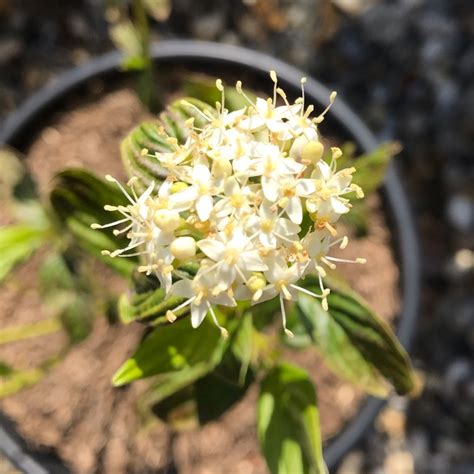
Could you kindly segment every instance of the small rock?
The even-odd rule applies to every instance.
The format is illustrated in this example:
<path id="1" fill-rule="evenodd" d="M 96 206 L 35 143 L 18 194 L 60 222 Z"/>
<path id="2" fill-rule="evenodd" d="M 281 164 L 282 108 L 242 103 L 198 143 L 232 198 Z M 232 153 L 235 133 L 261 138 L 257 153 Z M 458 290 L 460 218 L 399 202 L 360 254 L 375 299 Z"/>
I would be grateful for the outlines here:
<path id="1" fill-rule="evenodd" d="M 219 34 L 223 32 L 225 23 L 225 19 L 221 11 L 213 11 L 215 12 L 201 16 L 196 17 L 194 23 L 193 21 L 192 30 L 195 36 L 200 39 L 207 40 L 212 40 L 217 38 Z"/>
<path id="2" fill-rule="evenodd" d="M 414 462 L 413 457 L 410 452 L 406 451 L 396 451 L 389 454 L 386 458 L 384 464 L 385 471 L 383 472 L 386 474 L 415 474 L 414 466 Z"/>
<path id="3" fill-rule="evenodd" d="M 7 38 L 5 39 L 0 39 L 0 66 L 6 65 L 8 63 L 19 56 L 23 52 L 24 48 L 23 43 L 19 39 L 11 38 Z"/>
<path id="4" fill-rule="evenodd" d="M 448 217 L 451 222 L 458 230 L 466 233 L 474 230 L 474 200 L 468 196 L 463 194 L 456 194 L 448 200 L 447 211 Z"/>

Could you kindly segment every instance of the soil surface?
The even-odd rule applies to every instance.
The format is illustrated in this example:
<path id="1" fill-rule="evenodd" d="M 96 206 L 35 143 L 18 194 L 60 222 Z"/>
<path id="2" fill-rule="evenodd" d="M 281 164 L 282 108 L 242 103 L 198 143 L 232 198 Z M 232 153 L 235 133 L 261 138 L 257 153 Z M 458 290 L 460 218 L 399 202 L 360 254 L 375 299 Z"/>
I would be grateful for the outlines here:
<path id="1" fill-rule="evenodd" d="M 138 414 L 139 398 L 148 385 L 144 380 L 122 389 L 113 389 L 110 384 L 111 376 L 136 346 L 143 332 L 142 325 L 110 326 L 104 318 L 99 318 L 90 337 L 75 347 L 38 385 L 0 402 L 0 409 L 15 421 L 21 434 L 37 446 L 53 448 L 75 473 L 132 473 L 161 472 L 173 465 L 183 474 L 266 473 L 265 463 L 260 455 L 255 431 L 257 387 L 250 388 L 245 398 L 217 421 L 209 423 L 199 430 L 173 434 L 160 421 L 145 419 Z M 86 166 L 102 175 L 109 173 L 119 178 L 124 177 L 119 158 L 119 142 L 130 129 L 147 116 L 133 93 L 125 88 L 108 94 L 93 104 L 86 104 L 52 120 L 31 145 L 27 162 L 43 194 L 49 189 L 54 172 L 68 166 Z M 354 288 L 362 294 L 383 317 L 392 320 L 398 309 L 398 270 L 390 250 L 390 236 L 380 211 L 378 199 L 374 197 L 370 202 L 373 211 L 367 238 L 358 240 L 354 239 L 343 253 L 348 258 L 364 256 L 368 259 L 367 265 L 348 265 L 340 269 Z M 336 433 L 357 411 L 364 396 L 350 385 L 340 381 L 327 370 L 317 352 L 306 352 L 293 357 L 313 375 L 318 387 L 323 436 L 327 439 Z M 46 317 L 40 303 L 36 273 L 40 255 L 18 269 L 18 273 L 0 288 L 0 301 L 4 310 L 0 313 L 0 326 L 36 321 Z M 55 334 L 31 341 L 0 347 L 0 359 L 27 368 L 54 354 L 65 342 L 63 334 Z"/>

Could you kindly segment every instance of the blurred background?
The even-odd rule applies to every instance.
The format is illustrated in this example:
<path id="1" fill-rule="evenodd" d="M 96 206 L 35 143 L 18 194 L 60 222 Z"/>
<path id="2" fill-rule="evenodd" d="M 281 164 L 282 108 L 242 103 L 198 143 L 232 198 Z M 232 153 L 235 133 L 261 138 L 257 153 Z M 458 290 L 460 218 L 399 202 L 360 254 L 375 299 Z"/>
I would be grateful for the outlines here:
<path id="1" fill-rule="evenodd" d="M 380 139 L 397 139 L 404 145 L 398 161 L 416 220 L 421 241 L 423 274 L 422 307 L 414 350 L 415 365 L 424 373 L 426 387 L 422 397 L 415 401 L 393 400 L 360 446 L 348 455 L 338 472 L 342 474 L 399 472 L 471 474 L 474 470 L 474 253 L 474 8 L 473 0 L 173 0 L 168 19 L 153 23 L 153 39 L 182 37 L 238 44 L 269 53 L 301 68 L 339 93 L 364 119 Z M 0 122 L 25 99 L 62 72 L 113 48 L 109 36 L 103 0 L 0 0 Z M 0 460 L 0 472 L 10 472 L 5 460 Z"/>

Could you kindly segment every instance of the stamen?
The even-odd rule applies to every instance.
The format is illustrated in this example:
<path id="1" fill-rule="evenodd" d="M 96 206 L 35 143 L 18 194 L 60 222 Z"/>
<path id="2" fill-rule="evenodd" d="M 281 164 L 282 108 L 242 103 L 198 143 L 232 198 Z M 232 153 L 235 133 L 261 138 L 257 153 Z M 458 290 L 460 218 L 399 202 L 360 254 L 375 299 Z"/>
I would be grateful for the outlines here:
<path id="1" fill-rule="evenodd" d="M 336 265 L 333 263 L 329 261 L 328 261 L 326 257 L 321 257 L 321 261 L 327 265 L 328 265 L 329 268 L 333 270 L 336 269 Z"/>
<path id="2" fill-rule="evenodd" d="M 185 302 L 174 308 L 173 309 L 173 313 L 175 313 L 179 311 L 192 303 L 197 298 L 195 297 L 191 297 L 191 298 L 185 301 Z"/>
<path id="3" fill-rule="evenodd" d="M 329 104 L 319 116 L 314 119 L 315 123 L 319 124 L 320 123 L 324 120 L 324 117 L 330 109 L 336 99 L 337 93 L 336 91 L 332 91 L 330 95 L 330 102 Z"/>
<path id="4" fill-rule="evenodd" d="M 217 79 L 216 82 L 216 87 L 221 93 L 221 109 L 220 111 L 222 116 L 225 112 L 225 92 L 223 84 L 221 79 Z"/>
<path id="5" fill-rule="evenodd" d="M 117 185 L 123 193 L 131 203 L 131 204 L 135 205 L 136 203 L 122 185 L 119 181 L 110 175 L 106 175 L 105 178 L 108 181 L 113 183 Z"/>
<path id="6" fill-rule="evenodd" d="M 332 236 L 336 236 L 337 235 L 337 231 L 329 222 L 325 222 L 324 225 L 325 228 L 328 229 Z"/>
<path id="7" fill-rule="evenodd" d="M 242 88 L 242 83 L 240 80 L 236 82 L 236 91 L 246 99 L 248 103 L 254 107 L 254 109 L 256 108 L 256 104 L 248 97 Z"/>
<path id="8" fill-rule="evenodd" d="M 270 74 L 271 80 L 272 80 L 274 84 L 273 93 L 273 104 L 275 107 L 276 103 L 277 89 L 278 79 L 275 71 L 271 69 Z"/>
<path id="9" fill-rule="evenodd" d="M 226 339 L 228 338 L 228 333 L 227 329 L 226 329 L 219 324 L 218 320 L 214 311 L 212 307 L 208 301 L 207 304 L 209 311 L 210 312 L 214 322 L 219 329 L 223 338 Z"/>
<path id="10" fill-rule="evenodd" d="M 297 285 L 291 284 L 290 286 L 298 291 L 299 291 L 308 295 L 316 298 L 321 299 L 325 297 L 325 294 L 323 293 L 320 295 L 317 294 L 311 291 Z"/>
<path id="11" fill-rule="evenodd" d="M 134 244 L 131 244 L 127 247 L 123 249 L 119 249 L 114 251 L 109 255 L 113 258 L 129 250 L 131 250 L 145 243 L 145 241 L 140 241 Z"/>
<path id="12" fill-rule="evenodd" d="M 281 285 L 281 290 L 286 300 L 292 300 L 292 296 L 286 285 Z"/>
<path id="13" fill-rule="evenodd" d="M 182 105 L 192 108 L 195 111 L 203 118 L 207 121 L 211 121 L 207 115 L 196 106 L 184 99 L 180 101 Z"/>
<path id="14" fill-rule="evenodd" d="M 283 328 L 287 336 L 292 337 L 294 337 L 294 335 L 292 331 L 291 331 L 286 327 L 287 325 L 286 313 L 285 306 L 282 294 L 280 292 L 280 305 L 281 309 L 282 319 Z"/>
<path id="15" fill-rule="evenodd" d="M 89 226 L 93 229 L 103 229 L 119 225 L 129 220 L 129 218 L 125 218 L 123 219 L 106 224 L 103 225 L 95 223 L 94 223 Z"/>
<path id="16" fill-rule="evenodd" d="M 305 94 L 304 85 L 307 81 L 307 79 L 308 78 L 304 77 L 300 79 L 302 95 L 301 97 L 302 101 L 301 113 L 301 117 L 303 117 L 304 108 L 305 98 Z"/>
<path id="17" fill-rule="evenodd" d="M 341 263 L 352 263 L 365 264 L 367 260 L 364 258 L 357 258 L 353 260 L 349 259 L 345 259 L 327 256 L 326 258 L 331 261 Z"/>

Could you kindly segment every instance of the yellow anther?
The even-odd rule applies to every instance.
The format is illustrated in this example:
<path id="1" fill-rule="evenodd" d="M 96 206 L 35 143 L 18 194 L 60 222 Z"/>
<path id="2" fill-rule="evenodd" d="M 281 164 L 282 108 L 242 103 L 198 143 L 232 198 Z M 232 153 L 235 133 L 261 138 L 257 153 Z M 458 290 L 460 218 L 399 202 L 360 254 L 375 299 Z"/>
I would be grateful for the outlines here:
<path id="1" fill-rule="evenodd" d="M 172 184 L 170 190 L 172 194 L 180 192 L 186 189 L 188 186 L 187 184 L 181 181 L 177 181 Z"/>
<path id="2" fill-rule="evenodd" d="M 310 163 L 314 165 L 323 157 L 324 147 L 322 143 L 318 141 L 310 141 L 303 147 L 301 156 L 304 163 Z"/>
<path id="3" fill-rule="evenodd" d="M 324 278 L 325 276 L 326 278 L 326 272 L 324 268 L 318 265 L 317 267 L 316 265 L 316 269 L 319 275 Z"/>
<path id="4" fill-rule="evenodd" d="M 177 316 L 170 310 L 169 309 L 166 313 L 166 318 L 169 323 L 172 323 L 176 321 L 177 320 Z"/>
<path id="5" fill-rule="evenodd" d="M 341 155 L 342 157 L 342 150 L 338 147 L 331 147 L 332 157 L 334 159 L 338 159 Z"/>

